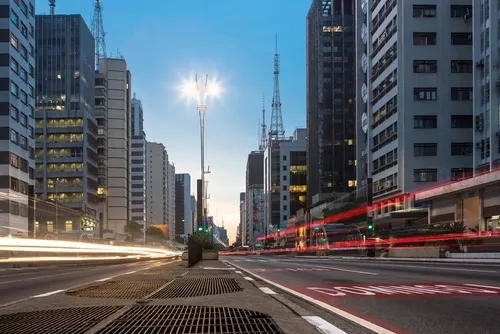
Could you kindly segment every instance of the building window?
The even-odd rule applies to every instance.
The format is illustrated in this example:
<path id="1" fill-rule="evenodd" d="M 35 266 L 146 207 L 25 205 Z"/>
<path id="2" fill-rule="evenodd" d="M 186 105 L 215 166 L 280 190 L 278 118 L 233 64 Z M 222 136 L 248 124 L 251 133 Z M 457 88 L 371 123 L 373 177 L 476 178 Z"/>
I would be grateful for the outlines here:
<path id="1" fill-rule="evenodd" d="M 283 181 L 287 181 L 287 175 L 283 175 Z"/>
<path id="2" fill-rule="evenodd" d="M 15 191 L 19 191 L 19 180 L 17 178 L 11 177 L 10 182 L 10 189 Z"/>
<path id="3" fill-rule="evenodd" d="M 19 144 L 23 149 L 28 150 L 28 141 L 26 137 L 21 135 L 20 136 L 20 144 Z"/>
<path id="4" fill-rule="evenodd" d="M 286 191 L 287 191 L 287 186 L 285 185 L 283 185 L 283 190 Z"/>
<path id="5" fill-rule="evenodd" d="M 10 155 L 10 165 L 16 168 L 19 168 L 19 158 L 16 154 L 12 153 Z"/>
<path id="6" fill-rule="evenodd" d="M 465 33 L 451 33 L 451 44 L 454 45 L 472 45 L 472 33 L 467 33 L 469 32 Z"/>
<path id="7" fill-rule="evenodd" d="M 287 205 L 283 205 L 283 209 L 284 211 L 288 210 Z"/>
<path id="8" fill-rule="evenodd" d="M 11 85 L 10 90 L 13 95 L 17 97 L 19 96 L 19 89 L 17 85 L 18 84 L 16 84 L 12 81 L 11 80 Z"/>
<path id="9" fill-rule="evenodd" d="M 283 200 L 287 201 L 285 200 L 287 200 L 287 196 L 285 195 L 283 195 Z"/>
<path id="10" fill-rule="evenodd" d="M 414 143 L 414 157 L 433 156 L 437 156 L 437 143 Z"/>
<path id="11" fill-rule="evenodd" d="M 18 136 L 19 136 L 18 132 L 13 129 L 11 129 L 10 132 L 10 140 L 14 143 L 18 144 L 19 140 Z"/>
<path id="12" fill-rule="evenodd" d="M 451 90 L 451 100 L 458 101 L 471 101 L 473 97 L 472 91 L 472 87 L 452 87 Z"/>
<path id="13" fill-rule="evenodd" d="M 14 215 L 19 215 L 19 203 L 12 201 L 10 203 L 10 213 Z"/>
<path id="14" fill-rule="evenodd" d="M 21 159 L 20 169 L 24 172 L 28 173 L 28 161 L 24 159 L 21 158 L 20 161 Z"/>
<path id="15" fill-rule="evenodd" d="M 11 105 L 10 112 L 11 117 L 16 120 L 20 119 L 19 118 L 19 110 L 13 105 Z"/>
<path id="16" fill-rule="evenodd" d="M 29 126 L 29 134 L 30 138 L 34 138 L 34 130 L 32 126 Z"/>
<path id="17" fill-rule="evenodd" d="M 453 181 L 457 181 L 465 179 L 470 178 L 473 176 L 473 168 L 452 168 L 451 171 L 451 180 Z"/>
<path id="18" fill-rule="evenodd" d="M 454 156 L 471 156 L 473 153 L 473 143 L 471 142 L 467 142 L 463 143 L 451 143 L 451 155 Z"/>
<path id="19" fill-rule="evenodd" d="M 28 81 L 28 75 L 27 71 L 23 68 L 21 66 L 20 76 L 23 81 L 26 82 Z"/>
<path id="20" fill-rule="evenodd" d="M 34 7 L 32 3 L 29 3 L 29 14 L 33 17 L 35 17 L 35 11 Z"/>
<path id="21" fill-rule="evenodd" d="M 287 157 L 285 154 L 283 157 L 283 161 L 287 161 Z"/>
<path id="22" fill-rule="evenodd" d="M 415 115 L 414 118 L 414 128 L 417 129 L 426 129 L 437 128 L 437 116 L 433 115 Z"/>
<path id="23" fill-rule="evenodd" d="M 23 23 L 21 23 L 21 27 L 20 30 L 23 36 L 27 38 L 28 38 L 28 30 L 25 24 Z"/>
<path id="24" fill-rule="evenodd" d="M 285 171 L 287 170 L 287 166 L 285 165 L 284 164 L 282 168 L 284 172 Z"/>
<path id="25" fill-rule="evenodd" d="M 23 90 L 21 90 L 20 98 L 21 102 L 25 104 L 26 106 L 28 103 L 28 97 L 27 93 Z"/>
<path id="26" fill-rule="evenodd" d="M 34 89 L 32 85 L 29 85 L 29 96 L 33 98 L 34 98 Z"/>
<path id="27" fill-rule="evenodd" d="M 418 18 L 432 18 L 436 17 L 436 5 L 413 5 L 413 17 Z"/>
<path id="28" fill-rule="evenodd" d="M 470 5 L 451 5 L 451 17 L 454 18 L 462 18 L 462 19 L 466 18 L 466 16 L 467 14 L 470 20 L 472 13 L 472 6 Z"/>
<path id="29" fill-rule="evenodd" d="M 17 37 L 13 34 L 11 34 L 11 44 L 17 51 L 19 46 L 19 41 Z"/>
<path id="30" fill-rule="evenodd" d="M 414 59 L 413 64 L 414 73 L 436 73 L 437 71 L 437 61 L 435 60 L 415 60 Z"/>
<path id="31" fill-rule="evenodd" d="M 33 58 L 34 56 L 34 47 L 30 42 L 29 47 L 29 56 L 30 54 Z"/>
<path id="32" fill-rule="evenodd" d="M 413 39 L 414 45 L 436 45 L 437 35 L 436 33 L 430 32 L 414 32 L 413 35 Z"/>
<path id="33" fill-rule="evenodd" d="M 20 122 L 23 126 L 27 127 L 28 125 L 28 121 L 27 116 L 23 113 L 21 113 L 20 118 Z"/>
<path id="34" fill-rule="evenodd" d="M 28 59 L 28 52 L 26 48 L 27 47 L 24 47 L 21 43 L 21 48 L 20 53 L 22 57 L 26 60 Z"/>
<path id="35" fill-rule="evenodd" d="M 26 182 L 20 181 L 19 182 L 19 192 L 23 194 L 28 194 L 28 184 Z"/>
<path id="36" fill-rule="evenodd" d="M 30 22 L 29 27 L 29 33 L 31 37 L 34 37 L 34 28 L 32 24 Z"/>
<path id="37" fill-rule="evenodd" d="M 473 116 L 471 115 L 451 115 L 451 127 L 454 128 L 472 128 L 473 126 Z"/>
<path id="38" fill-rule="evenodd" d="M 11 9 L 11 22 L 17 27 L 19 27 L 19 17 L 15 12 L 15 11 Z"/>
<path id="39" fill-rule="evenodd" d="M 285 220 L 287 220 L 287 215 L 283 215 L 283 220 L 287 221 Z"/>
<path id="40" fill-rule="evenodd" d="M 18 74 L 19 72 L 19 65 L 17 61 L 12 57 L 11 58 L 11 69 L 12 69 L 14 73 Z"/>
<path id="41" fill-rule="evenodd" d="M 451 73 L 472 73 L 473 66 L 472 65 L 472 60 L 452 60 L 451 63 Z"/>
<path id="42" fill-rule="evenodd" d="M 437 169 L 414 169 L 414 182 L 436 182 L 437 180 Z"/>
<path id="43" fill-rule="evenodd" d="M 19 5 L 21 9 L 21 10 L 23 13 L 24 14 L 27 16 L 28 10 L 27 4 L 23 1 L 21 1 L 21 3 Z"/>
<path id="44" fill-rule="evenodd" d="M 417 101 L 426 101 L 437 100 L 437 88 L 414 88 L 414 100 Z"/>
<path id="45" fill-rule="evenodd" d="M 34 180 L 35 177 L 33 176 L 35 175 L 34 170 L 33 168 L 29 167 L 29 178 L 32 180 Z"/>
<path id="46" fill-rule="evenodd" d="M 29 65 L 29 75 L 34 78 L 34 67 L 31 65 Z"/>

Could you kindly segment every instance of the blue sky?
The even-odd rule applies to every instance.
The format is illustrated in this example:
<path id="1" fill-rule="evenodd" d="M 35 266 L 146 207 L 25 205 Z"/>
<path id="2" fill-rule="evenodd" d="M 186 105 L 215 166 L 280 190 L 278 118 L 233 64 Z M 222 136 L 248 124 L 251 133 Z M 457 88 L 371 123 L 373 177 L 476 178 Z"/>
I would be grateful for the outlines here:
<path id="1" fill-rule="evenodd" d="M 205 126 L 206 146 L 205 160 L 213 172 L 209 175 L 210 213 L 219 225 L 223 219 L 232 243 L 239 220 L 239 193 L 245 190 L 245 173 L 247 154 L 258 147 L 258 121 L 261 116 L 263 92 L 266 97 L 266 124 L 270 122 L 273 81 L 273 62 L 275 34 L 278 33 L 278 49 L 281 56 L 280 82 L 283 118 L 286 133 L 291 135 L 295 127 L 305 127 L 305 19 L 311 0 L 151 0 L 143 1 L 121 0 L 103 0 L 105 33 L 108 56 L 124 55 L 132 75 L 132 89 L 143 102 L 146 134 L 149 141 L 161 142 L 166 146 L 170 160 L 175 163 L 177 173 L 190 173 L 193 181 L 200 176 L 199 120 L 194 101 L 188 101 L 180 97 L 179 87 L 183 79 L 207 73 L 222 84 L 223 92 L 217 99 L 209 100 Z M 56 14 L 81 14 L 90 28 L 94 0 L 57 0 Z M 37 14 L 49 13 L 48 0 L 36 0 Z"/>

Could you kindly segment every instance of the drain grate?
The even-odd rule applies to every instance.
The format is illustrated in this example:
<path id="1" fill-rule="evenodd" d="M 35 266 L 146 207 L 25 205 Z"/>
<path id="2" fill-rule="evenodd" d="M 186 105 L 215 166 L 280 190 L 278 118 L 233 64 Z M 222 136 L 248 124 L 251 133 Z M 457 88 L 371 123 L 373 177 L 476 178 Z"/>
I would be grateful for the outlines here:
<path id="1" fill-rule="evenodd" d="M 159 269 L 152 269 L 140 272 L 141 273 L 137 273 L 141 275 L 152 276 L 175 277 L 181 275 L 187 271 L 187 269 L 186 268 L 176 269 L 178 268 L 171 269 L 173 268 L 165 269 L 157 268 Z"/>
<path id="2" fill-rule="evenodd" d="M 19 333 L 36 333 L 67 334 L 83 333 L 115 312 L 122 308 L 119 306 L 98 306 L 96 307 L 85 307 L 61 309 L 42 310 L 38 311 L 0 315 L 0 333 L 4 334 Z"/>
<path id="3" fill-rule="evenodd" d="M 66 294 L 72 296 L 92 298 L 110 298 L 129 299 L 142 298 L 152 293 L 168 282 L 170 280 L 130 280 L 128 281 L 110 281 L 99 285 L 91 286 L 76 290 L 66 292 Z"/>
<path id="4" fill-rule="evenodd" d="M 230 278 L 205 277 L 201 278 L 189 278 L 175 279 L 173 282 L 151 296 L 150 298 L 154 299 L 177 298 L 185 298 L 228 293 L 242 291 L 243 289 L 234 278 Z"/>
<path id="5" fill-rule="evenodd" d="M 215 333 L 234 334 L 246 333 L 251 334 L 282 334 L 284 333 L 278 326 L 270 316 L 259 312 L 248 310 L 224 307 L 202 306 L 178 305 L 152 305 L 150 306 L 134 307 L 112 322 L 102 329 L 98 334 L 121 334 L 144 333 L 181 334 Z"/>
<path id="6" fill-rule="evenodd" d="M 204 269 L 192 269 L 188 272 L 187 276 L 215 276 L 230 275 L 234 273 L 235 272 L 231 270 L 215 269 L 208 269 L 210 270 Z"/>

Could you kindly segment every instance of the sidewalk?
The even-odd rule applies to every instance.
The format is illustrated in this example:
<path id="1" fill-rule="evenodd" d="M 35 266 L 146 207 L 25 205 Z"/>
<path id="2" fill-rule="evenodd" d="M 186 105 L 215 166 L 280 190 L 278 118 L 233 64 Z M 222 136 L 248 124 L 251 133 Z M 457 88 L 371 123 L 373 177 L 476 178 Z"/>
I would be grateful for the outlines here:
<path id="1" fill-rule="evenodd" d="M 74 334 L 81 333 L 135 333 L 151 331 L 165 333 L 260 333 L 317 333 L 315 326 L 311 325 L 317 317 L 304 317 L 304 311 L 300 312 L 273 297 L 254 285 L 253 279 L 244 276 L 220 261 L 202 261 L 192 268 L 182 267 L 179 261 L 154 267 L 115 278 L 102 279 L 67 291 L 59 290 L 8 306 L 0 309 L 0 333 L 47 333 L 52 332 Z"/>

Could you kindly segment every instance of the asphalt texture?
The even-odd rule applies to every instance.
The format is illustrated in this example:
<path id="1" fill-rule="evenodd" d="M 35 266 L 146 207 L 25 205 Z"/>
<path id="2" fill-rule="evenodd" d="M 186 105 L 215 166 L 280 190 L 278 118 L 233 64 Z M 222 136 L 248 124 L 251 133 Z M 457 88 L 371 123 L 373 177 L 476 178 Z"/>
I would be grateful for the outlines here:
<path id="1" fill-rule="evenodd" d="M 310 307 L 321 302 L 331 306 L 333 310 L 328 310 L 330 317 L 322 316 L 347 333 L 362 333 L 361 329 L 357 330 L 338 320 L 340 316 L 349 323 L 356 322 L 352 319 L 361 319 L 376 326 L 374 332 L 383 333 L 500 333 L 500 264 L 441 263 L 359 260 L 323 258 L 305 258 L 286 256 L 223 256 L 222 260 L 257 276 L 283 286 L 291 290 L 287 293 L 294 302 L 301 303 L 295 293 L 299 293 L 310 298 L 306 304 Z M 323 305 L 322 309 L 325 313 L 327 308 Z"/>
<path id="2" fill-rule="evenodd" d="M 161 262 L 159 261 L 153 261 L 107 265 L 74 265 L 47 267 L 33 268 L 25 267 L 17 269 L 0 269 L 0 307 L 22 300 L 49 293 L 59 290 L 66 290 L 81 285 L 90 283 L 97 280 L 128 274 L 151 267 Z"/>

